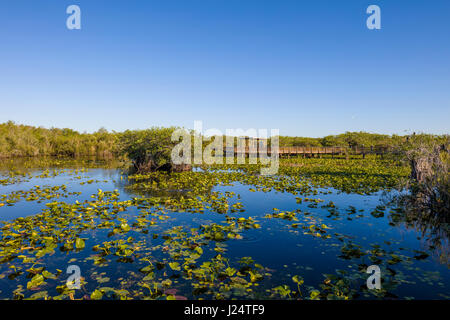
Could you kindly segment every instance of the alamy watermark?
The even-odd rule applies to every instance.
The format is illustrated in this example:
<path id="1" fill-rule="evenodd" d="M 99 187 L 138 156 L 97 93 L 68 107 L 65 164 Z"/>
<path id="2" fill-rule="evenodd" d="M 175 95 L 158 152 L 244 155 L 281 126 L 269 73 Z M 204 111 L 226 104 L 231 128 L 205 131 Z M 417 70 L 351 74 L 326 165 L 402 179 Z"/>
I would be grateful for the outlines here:
<path id="1" fill-rule="evenodd" d="M 368 278 L 366 282 L 367 287 L 369 290 L 376 289 L 381 289 L 381 270 L 379 266 L 377 265 L 372 265 L 367 268 L 366 273 L 372 274 L 368 277 Z"/>
<path id="2" fill-rule="evenodd" d="M 66 8 L 66 13 L 70 15 L 66 21 L 66 25 L 69 30 L 81 30 L 81 8 L 77 5 L 71 5 Z M 366 13 L 371 15 L 366 19 L 366 25 L 369 30 L 377 30 L 381 29 L 381 8 L 377 5 L 369 5 L 366 10 Z"/>
<path id="3" fill-rule="evenodd" d="M 172 142 L 179 142 L 173 149 L 171 155 L 172 163 L 176 165 L 191 164 L 199 165 L 204 164 L 210 165 L 215 164 L 243 164 L 247 163 L 246 158 L 248 158 L 248 164 L 255 164 L 259 163 L 267 167 L 262 167 L 260 171 L 262 175 L 272 175 L 277 173 L 279 168 L 279 129 L 270 129 L 270 137 L 267 129 L 226 129 L 225 134 L 218 129 L 213 128 L 204 131 L 202 121 L 194 121 L 194 134 L 185 129 L 178 129 L 173 132 L 172 137 Z M 207 144 L 203 149 L 203 143 L 210 141 Z"/>
<path id="4" fill-rule="evenodd" d="M 71 15 L 66 19 L 66 25 L 69 30 L 75 30 L 73 29 L 80 30 L 81 28 L 81 10 L 79 6 L 77 5 L 71 5 L 67 7 L 66 12 L 66 13 Z"/>
<path id="5" fill-rule="evenodd" d="M 66 286 L 70 289 L 80 289 L 81 287 L 81 271 L 79 266 L 77 265 L 69 265 L 66 272 L 68 274 L 70 274 L 66 282 Z"/>
<path id="6" fill-rule="evenodd" d="M 374 29 L 378 30 L 381 29 L 381 10 L 379 6 L 377 5 L 371 5 L 367 7 L 366 13 L 371 15 L 366 19 L 366 25 L 369 30 L 374 30 Z"/>

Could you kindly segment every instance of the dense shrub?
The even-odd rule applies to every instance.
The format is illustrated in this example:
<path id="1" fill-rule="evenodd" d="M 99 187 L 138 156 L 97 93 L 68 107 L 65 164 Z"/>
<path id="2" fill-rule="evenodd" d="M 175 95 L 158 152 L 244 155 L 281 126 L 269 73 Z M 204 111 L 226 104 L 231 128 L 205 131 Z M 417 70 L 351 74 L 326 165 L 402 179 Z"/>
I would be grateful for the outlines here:
<path id="1" fill-rule="evenodd" d="M 154 127 L 146 130 L 128 130 L 119 134 L 119 152 L 127 156 L 133 163 L 136 170 L 141 171 L 152 171 L 164 169 L 169 171 L 171 168 L 171 153 L 173 148 L 176 144 L 176 142 L 172 142 L 171 137 L 175 127 L 165 128 Z"/>
<path id="2" fill-rule="evenodd" d="M 147 150 L 151 155 L 155 151 L 158 159 L 153 159 L 154 164 L 166 162 L 161 160 L 169 153 L 173 144 L 170 140 L 171 135 L 175 128 L 153 128 L 146 130 L 128 130 L 122 133 L 111 132 L 101 129 L 91 134 L 78 132 L 67 128 L 62 129 L 54 128 L 49 129 L 24 125 L 19 125 L 10 121 L 0 125 L 0 157 L 33 156 L 106 156 L 121 154 L 127 154 L 134 162 L 142 164 L 148 160 Z M 337 146 L 344 147 L 362 147 L 385 148 L 392 150 L 401 151 L 406 147 L 412 148 L 416 145 L 423 144 L 442 144 L 448 139 L 448 135 L 434 135 L 424 134 L 404 136 L 376 134 L 364 132 L 347 132 L 342 134 L 327 136 L 320 138 L 279 136 L 279 146 L 331 147 Z M 203 148 L 210 142 L 205 141 Z"/>

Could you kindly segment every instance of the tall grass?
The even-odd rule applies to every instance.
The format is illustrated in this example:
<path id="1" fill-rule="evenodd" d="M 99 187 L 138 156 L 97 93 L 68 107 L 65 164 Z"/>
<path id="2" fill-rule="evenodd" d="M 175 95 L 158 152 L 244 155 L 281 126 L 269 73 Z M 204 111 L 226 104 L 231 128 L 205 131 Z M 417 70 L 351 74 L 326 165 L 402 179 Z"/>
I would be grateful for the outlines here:
<path id="1" fill-rule="evenodd" d="M 116 133 L 109 133 L 105 129 L 101 129 L 92 134 L 82 133 L 67 128 L 63 129 L 53 128 L 49 129 L 17 124 L 11 121 L 0 125 L 0 158 L 11 157 L 44 156 L 67 156 L 71 157 L 82 156 L 98 156 L 109 157 L 115 155 L 118 137 Z"/>

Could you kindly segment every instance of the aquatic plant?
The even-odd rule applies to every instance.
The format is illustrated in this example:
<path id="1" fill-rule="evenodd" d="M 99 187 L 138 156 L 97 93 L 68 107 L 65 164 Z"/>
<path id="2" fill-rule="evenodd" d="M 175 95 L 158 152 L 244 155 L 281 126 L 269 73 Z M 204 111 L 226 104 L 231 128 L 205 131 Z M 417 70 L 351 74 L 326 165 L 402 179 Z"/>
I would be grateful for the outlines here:
<path id="1" fill-rule="evenodd" d="M 1 196 L 1 213 L 15 208 L 24 200 L 35 203 L 38 210 L 27 215 L 3 220 L 0 224 L 0 297 L 18 299 L 312 299 L 397 298 L 398 288 L 413 281 L 422 281 L 433 287 L 446 289 L 439 273 L 422 273 L 419 266 L 431 260 L 430 252 L 405 248 L 383 235 L 373 244 L 353 234 L 352 228 L 356 226 L 372 232 L 373 227 L 364 227 L 365 223 L 384 222 L 382 230 L 390 223 L 404 223 L 402 212 L 387 205 L 376 204 L 363 209 L 353 202 L 341 204 L 338 199 L 347 199 L 345 193 L 352 193 L 348 199 L 359 194 L 370 194 L 395 188 L 399 180 L 408 176 L 408 167 L 396 160 L 368 158 L 364 159 L 282 159 L 280 175 L 265 177 L 259 175 L 258 165 L 220 165 L 202 166 L 194 171 L 175 173 L 155 171 L 130 175 L 125 172 L 99 178 L 88 168 L 109 167 L 104 163 L 97 164 L 87 161 L 75 166 L 71 161 L 50 159 L 47 163 L 36 159 L 36 164 L 26 161 L 20 167 L 11 162 L 3 163 L 2 177 L 10 191 Z M 289 202 L 289 210 L 262 206 L 253 212 L 248 210 L 248 194 L 259 196 L 284 196 Z M 259 254 L 252 250 L 251 240 L 254 235 L 274 236 L 276 240 L 293 240 L 302 248 L 297 251 L 281 242 Z M 375 292 L 364 287 L 367 266 L 371 264 L 379 265 L 383 273 L 383 288 Z M 67 287 L 65 265 L 78 264 L 83 270 L 80 290 Z M 285 261 L 257 261 L 266 256 L 284 252 L 298 252 L 294 260 L 304 262 L 295 266 L 272 266 Z M 324 258 L 326 272 L 313 275 L 303 259 L 311 253 Z M 111 179 L 117 190 L 96 187 L 105 183 Z M 70 190 L 73 185 L 88 192 L 79 193 Z M 21 182 L 28 182 L 29 187 L 21 191 Z M 294 168 L 284 164 L 298 164 Z M 61 177 L 69 181 L 62 184 Z"/>

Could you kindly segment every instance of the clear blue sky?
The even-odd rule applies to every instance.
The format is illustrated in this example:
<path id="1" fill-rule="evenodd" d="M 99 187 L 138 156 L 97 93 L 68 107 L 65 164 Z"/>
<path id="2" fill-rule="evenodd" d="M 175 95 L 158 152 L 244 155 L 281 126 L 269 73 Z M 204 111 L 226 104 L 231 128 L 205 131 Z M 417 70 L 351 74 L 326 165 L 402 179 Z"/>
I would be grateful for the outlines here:
<path id="1" fill-rule="evenodd" d="M 148 127 L 177 125 L 192 128 L 194 120 L 203 120 L 205 128 L 279 128 L 282 135 L 317 136 L 362 130 L 371 132 L 404 134 L 414 132 L 449 133 L 450 113 L 450 1 L 386 1 L 374 0 L 366 1 L 204 0 L 114 1 L 92 0 L 1 0 L 0 5 L 0 122 L 11 120 L 20 123 L 49 127 L 65 127 L 91 132 L 103 126 L 109 130 L 139 129 Z M 382 30 L 367 30 L 366 25 L 366 9 L 371 3 L 381 6 Z M 82 12 L 82 30 L 66 29 L 66 8 L 73 3 L 79 5 Z"/>

